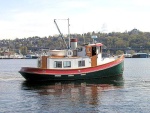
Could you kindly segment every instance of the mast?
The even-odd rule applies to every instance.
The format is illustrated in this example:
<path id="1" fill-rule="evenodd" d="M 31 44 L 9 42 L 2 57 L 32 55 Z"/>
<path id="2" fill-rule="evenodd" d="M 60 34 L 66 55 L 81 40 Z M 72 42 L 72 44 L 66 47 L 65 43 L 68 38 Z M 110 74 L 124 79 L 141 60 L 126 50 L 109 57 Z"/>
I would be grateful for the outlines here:
<path id="1" fill-rule="evenodd" d="M 70 31 L 69 26 L 70 28 L 69 19 L 68 17 L 67 21 L 68 19 L 68 33 L 69 45 L 68 49 L 70 49 Z"/>

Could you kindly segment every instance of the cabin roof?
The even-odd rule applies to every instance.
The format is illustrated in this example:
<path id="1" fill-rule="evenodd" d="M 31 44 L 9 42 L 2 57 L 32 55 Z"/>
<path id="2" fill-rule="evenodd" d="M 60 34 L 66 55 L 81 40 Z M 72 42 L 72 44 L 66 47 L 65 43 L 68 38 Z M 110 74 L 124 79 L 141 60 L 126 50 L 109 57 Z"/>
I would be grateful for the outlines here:
<path id="1" fill-rule="evenodd" d="M 96 43 L 94 44 L 90 44 L 90 46 L 98 46 L 96 47 L 101 46 L 104 44 L 100 43 Z"/>

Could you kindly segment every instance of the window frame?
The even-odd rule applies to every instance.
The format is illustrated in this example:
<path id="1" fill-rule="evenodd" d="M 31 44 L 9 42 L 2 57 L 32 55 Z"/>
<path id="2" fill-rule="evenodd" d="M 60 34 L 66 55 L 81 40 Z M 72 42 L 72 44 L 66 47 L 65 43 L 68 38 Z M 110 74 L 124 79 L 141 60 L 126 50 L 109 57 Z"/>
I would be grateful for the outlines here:
<path id="1" fill-rule="evenodd" d="M 54 68 L 62 68 L 62 61 L 54 61 Z M 60 66 L 59 67 L 59 65 L 60 65 Z"/>
<path id="2" fill-rule="evenodd" d="M 78 67 L 84 67 L 85 65 L 85 60 L 82 60 L 78 61 Z"/>
<path id="3" fill-rule="evenodd" d="M 71 68 L 71 61 L 63 61 L 63 68 Z"/>

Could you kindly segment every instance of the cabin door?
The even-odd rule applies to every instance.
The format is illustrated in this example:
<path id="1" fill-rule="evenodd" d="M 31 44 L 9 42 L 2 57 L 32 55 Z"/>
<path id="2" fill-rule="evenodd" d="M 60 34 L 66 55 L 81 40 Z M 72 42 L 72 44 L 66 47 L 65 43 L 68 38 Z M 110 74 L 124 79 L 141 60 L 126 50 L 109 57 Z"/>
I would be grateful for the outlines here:
<path id="1" fill-rule="evenodd" d="M 92 67 L 97 66 L 97 60 L 96 47 L 92 47 L 92 51 L 91 64 Z"/>
<path id="2" fill-rule="evenodd" d="M 47 56 L 42 56 L 42 63 L 41 68 L 45 68 L 46 70 L 47 66 Z"/>

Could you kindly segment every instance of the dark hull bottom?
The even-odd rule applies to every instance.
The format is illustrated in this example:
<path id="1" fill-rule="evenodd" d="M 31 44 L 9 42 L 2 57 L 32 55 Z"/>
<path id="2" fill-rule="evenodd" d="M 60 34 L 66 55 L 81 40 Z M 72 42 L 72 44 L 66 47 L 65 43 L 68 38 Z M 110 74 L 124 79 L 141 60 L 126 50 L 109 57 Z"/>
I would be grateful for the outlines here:
<path id="1" fill-rule="evenodd" d="M 20 72 L 23 77 L 28 81 L 60 81 L 75 80 L 82 80 L 93 79 L 107 77 L 121 75 L 123 74 L 123 67 L 124 65 L 122 61 L 121 63 L 113 67 L 105 69 L 106 70 L 94 71 L 96 72 L 87 73 L 83 75 L 84 74 L 78 74 L 71 76 L 67 75 L 63 75 L 59 76 L 53 75 L 39 74 L 24 72 Z"/>
<path id="2" fill-rule="evenodd" d="M 39 88 L 39 89 L 43 88 L 41 89 L 46 88 L 51 88 L 48 86 L 54 87 L 54 89 L 59 86 L 61 85 L 61 86 L 65 85 L 63 86 L 66 87 L 66 85 L 74 85 L 74 87 L 80 87 L 82 85 L 83 87 L 83 84 L 88 86 L 92 86 L 95 85 L 93 86 L 107 87 L 111 87 L 113 84 L 113 86 L 122 87 L 124 85 L 124 81 L 123 76 L 114 76 L 110 77 L 97 79 L 78 80 L 70 81 L 24 81 L 22 84 L 23 88 L 28 89 L 29 87 L 29 89 L 33 88 L 35 89 Z M 46 87 L 47 86 L 49 87 Z"/>

